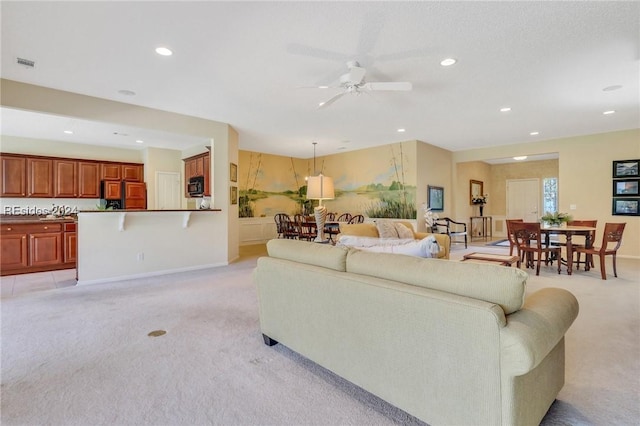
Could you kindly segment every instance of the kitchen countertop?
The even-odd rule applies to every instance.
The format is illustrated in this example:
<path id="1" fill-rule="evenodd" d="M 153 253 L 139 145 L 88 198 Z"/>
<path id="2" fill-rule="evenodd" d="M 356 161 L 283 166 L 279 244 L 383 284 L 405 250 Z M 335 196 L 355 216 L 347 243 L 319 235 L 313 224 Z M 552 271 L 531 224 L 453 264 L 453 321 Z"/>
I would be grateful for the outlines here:
<path id="1" fill-rule="evenodd" d="M 0 215 L 0 223 L 12 223 L 16 224 L 23 223 L 41 223 L 45 222 L 50 223 L 65 223 L 76 222 L 77 218 L 74 216 L 69 216 L 53 218 L 46 218 L 41 216 L 31 215 Z"/>

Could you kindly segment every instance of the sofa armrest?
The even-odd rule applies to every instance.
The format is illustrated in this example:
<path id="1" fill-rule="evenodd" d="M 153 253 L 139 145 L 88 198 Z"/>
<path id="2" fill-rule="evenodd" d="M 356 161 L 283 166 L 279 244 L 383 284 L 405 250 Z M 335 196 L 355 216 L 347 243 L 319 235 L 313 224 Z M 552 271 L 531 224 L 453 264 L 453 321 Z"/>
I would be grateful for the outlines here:
<path id="1" fill-rule="evenodd" d="M 438 234 L 422 232 L 414 232 L 414 239 L 423 239 L 429 236 L 434 236 L 441 248 L 441 251 L 437 258 L 444 259 L 449 259 L 450 243 L 450 237 L 446 234 Z"/>
<path id="2" fill-rule="evenodd" d="M 523 375 L 534 369 L 549 353 L 563 337 L 577 316 L 579 309 L 578 301 L 572 293 L 563 289 L 555 288 L 545 288 L 534 293 L 526 299 L 522 309 L 507 316 L 507 326 L 501 330 L 501 338 L 502 364 L 506 371 L 515 376 Z"/>

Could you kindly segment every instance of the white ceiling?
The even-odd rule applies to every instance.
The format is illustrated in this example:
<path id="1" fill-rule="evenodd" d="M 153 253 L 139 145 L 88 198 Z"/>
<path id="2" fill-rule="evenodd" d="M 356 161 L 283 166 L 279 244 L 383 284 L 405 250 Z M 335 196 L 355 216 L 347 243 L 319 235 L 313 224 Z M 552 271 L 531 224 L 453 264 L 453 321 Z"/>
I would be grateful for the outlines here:
<path id="1" fill-rule="evenodd" d="M 416 139 L 453 151 L 637 128 L 640 124 L 640 2 L 315 2 L 1 2 L 2 78 L 229 123 L 239 132 L 241 149 L 305 158 L 312 156 L 312 141 L 317 141 L 318 155 Z M 2 134 L 91 143 L 123 144 L 133 149 L 150 146 L 183 148 L 204 143 L 187 137 L 100 123 L 95 124 L 74 119 L 2 110 Z M 367 69 L 367 81 L 412 81 L 412 92 L 382 92 L 345 96 L 325 109 L 317 109 L 317 104 L 339 92 L 334 89 L 314 89 L 302 87 L 336 83 L 351 59 Z M 172 57 L 161 57 L 153 51 L 160 44 L 174 49 Z M 32 70 L 16 63 L 17 56 L 36 61 Z M 438 62 L 452 56 L 459 62 L 445 69 Z M 61 127 L 76 124 L 73 135 L 61 134 Z M 120 90 L 134 91 L 134 96 L 121 95 Z M 623 86 L 616 90 L 602 90 L 613 85 Z M 616 114 L 602 115 L 605 110 L 615 110 Z M 498 112 L 507 105 L 512 112 Z"/>

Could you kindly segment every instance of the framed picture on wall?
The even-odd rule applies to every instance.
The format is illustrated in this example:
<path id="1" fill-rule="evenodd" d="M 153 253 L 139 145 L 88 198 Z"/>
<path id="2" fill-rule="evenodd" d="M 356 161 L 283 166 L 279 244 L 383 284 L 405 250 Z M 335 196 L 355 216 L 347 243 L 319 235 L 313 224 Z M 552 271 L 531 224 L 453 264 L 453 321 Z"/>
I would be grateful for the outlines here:
<path id="1" fill-rule="evenodd" d="M 619 180 L 613 180 L 613 196 L 617 197 L 632 196 L 636 196 L 636 197 L 640 195 L 639 189 L 640 179 L 623 179 Z"/>
<path id="2" fill-rule="evenodd" d="M 615 215 L 636 216 L 640 216 L 640 198 L 613 198 L 612 214 Z"/>
<path id="3" fill-rule="evenodd" d="M 477 204 L 473 202 L 474 198 L 477 199 L 483 197 L 484 191 L 483 187 L 483 183 L 482 181 L 474 180 L 470 180 L 470 205 L 474 205 Z"/>
<path id="4" fill-rule="evenodd" d="M 428 207 L 433 211 L 444 211 L 444 188 L 435 186 L 430 186 L 429 184 L 428 189 Z"/>
<path id="5" fill-rule="evenodd" d="M 238 203 L 238 196 L 237 187 L 235 186 L 231 186 L 230 189 L 230 201 L 232 205 L 234 205 Z"/>
<path id="6" fill-rule="evenodd" d="M 230 163 L 230 181 L 233 182 L 237 182 L 237 165 L 233 163 Z"/>
<path id="7" fill-rule="evenodd" d="M 635 160 L 629 160 L 613 161 L 613 178 L 619 178 L 640 177 L 640 158 Z"/>

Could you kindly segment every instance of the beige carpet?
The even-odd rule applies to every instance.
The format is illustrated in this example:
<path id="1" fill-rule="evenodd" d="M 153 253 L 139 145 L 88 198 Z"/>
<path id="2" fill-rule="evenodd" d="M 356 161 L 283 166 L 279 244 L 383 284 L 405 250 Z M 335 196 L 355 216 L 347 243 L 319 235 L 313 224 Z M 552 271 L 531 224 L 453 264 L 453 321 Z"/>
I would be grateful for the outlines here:
<path id="1" fill-rule="evenodd" d="M 242 260 L 228 267 L 143 280 L 41 291 L 2 298 L 1 417 L 2 425 L 337 425 L 422 424 L 417 420 L 279 345 L 271 348 L 263 345 L 259 329 L 256 296 L 251 278 L 256 256 L 264 252 L 263 246 L 243 247 Z M 530 276 L 528 293 L 547 286 L 565 287 L 579 298 L 581 313 L 567 335 L 566 385 L 542 423 L 546 425 L 637 425 L 640 418 L 640 261 L 620 259 L 619 277 L 601 281 L 599 271 L 558 276 L 551 268 L 543 268 L 540 277 Z M 506 252 L 502 247 L 471 247 L 466 250 L 454 248 L 452 258 L 456 260 L 469 251 Z M 160 337 L 148 337 L 153 330 L 167 331 Z"/>

